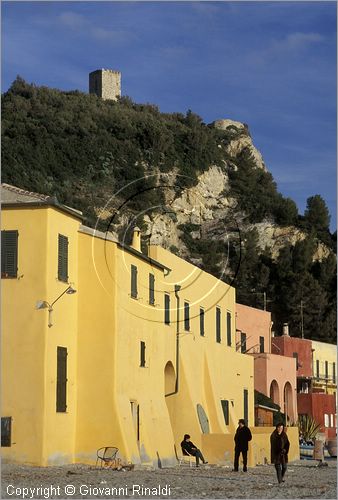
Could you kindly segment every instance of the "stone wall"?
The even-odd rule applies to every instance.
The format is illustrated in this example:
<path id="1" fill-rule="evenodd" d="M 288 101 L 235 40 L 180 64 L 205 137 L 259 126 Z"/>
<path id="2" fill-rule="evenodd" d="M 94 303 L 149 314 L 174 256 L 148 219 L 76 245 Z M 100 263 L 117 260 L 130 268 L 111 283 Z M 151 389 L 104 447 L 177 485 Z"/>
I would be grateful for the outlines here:
<path id="1" fill-rule="evenodd" d="M 112 70 L 100 69 L 102 70 L 97 70 L 89 74 L 89 93 L 93 93 L 105 100 L 109 99 L 114 100 L 121 96 L 121 72 Z"/>

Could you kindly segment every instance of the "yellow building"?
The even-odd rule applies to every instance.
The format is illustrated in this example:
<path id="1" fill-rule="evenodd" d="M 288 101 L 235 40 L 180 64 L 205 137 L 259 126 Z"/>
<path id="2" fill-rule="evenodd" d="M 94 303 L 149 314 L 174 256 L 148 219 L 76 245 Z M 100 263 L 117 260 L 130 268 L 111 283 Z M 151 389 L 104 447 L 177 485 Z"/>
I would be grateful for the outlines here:
<path id="1" fill-rule="evenodd" d="M 335 345 L 317 341 L 312 341 L 313 371 L 313 391 L 320 390 L 325 392 L 328 394 L 332 394 L 336 395 L 337 387 L 336 371 L 337 351 L 337 346 Z"/>
<path id="2" fill-rule="evenodd" d="M 96 450 L 102 446 L 117 446 L 122 461 L 163 466 L 175 465 L 184 433 L 189 433 L 210 461 L 219 462 L 232 460 L 234 432 L 239 418 L 246 418 L 254 434 L 248 464 L 264 463 L 269 457 L 269 429 L 254 429 L 253 359 L 235 350 L 235 289 L 159 247 L 151 246 L 147 256 L 140 251 L 140 232 L 135 229 L 131 248 L 120 244 L 110 234 L 101 233 L 82 225 L 81 212 L 59 204 L 57 200 L 2 184 L 2 455 L 4 460 L 40 465 L 49 465 L 78 462 L 93 463 L 96 459 Z M 291 459 L 297 458 L 299 448 L 295 446 Z M 291 441 L 296 437 L 295 430 L 289 429 Z"/>

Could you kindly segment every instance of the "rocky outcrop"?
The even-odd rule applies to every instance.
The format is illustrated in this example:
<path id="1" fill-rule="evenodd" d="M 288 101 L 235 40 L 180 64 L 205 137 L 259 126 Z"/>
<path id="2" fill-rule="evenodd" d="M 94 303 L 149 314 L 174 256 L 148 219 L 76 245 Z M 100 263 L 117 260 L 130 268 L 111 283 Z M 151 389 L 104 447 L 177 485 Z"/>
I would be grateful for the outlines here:
<path id="1" fill-rule="evenodd" d="M 226 149 L 229 155 L 235 158 L 240 154 L 243 149 L 247 148 L 253 156 L 255 163 L 257 167 L 267 171 L 266 167 L 261 154 L 256 148 L 253 144 L 247 125 L 240 122 L 228 119 L 221 119 L 215 121 L 212 125 L 219 130 L 223 130 L 232 136 L 233 135 Z"/>
<path id="2" fill-rule="evenodd" d="M 258 244 L 259 248 L 262 250 L 269 248 L 273 259 L 277 258 L 281 249 L 286 245 L 290 245 L 294 246 L 296 243 L 305 239 L 308 234 L 293 226 L 281 227 L 270 222 L 263 222 L 249 225 L 247 229 L 256 229 L 259 237 Z M 318 242 L 313 256 L 313 261 L 321 261 L 330 254 L 330 250 L 327 246 L 320 242 Z"/>
<path id="3" fill-rule="evenodd" d="M 281 249 L 288 244 L 294 245 L 306 238 L 306 233 L 293 226 L 281 227 L 269 221 L 252 224 L 245 223 L 245 214 L 236 211 L 237 200 L 231 196 L 227 174 L 220 167 L 213 166 L 198 177 L 198 183 L 194 186 L 186 189 L 176 198 L 174 190 L 167 194 L 167 205 L 162 214 L 145 214 L 144 221 L 147 227 L 146 233 L 151 244 L 157 244 L 167 248 L 176 247 L 182 256 L 188 256 L 188 251 L 181 239 L 182 231 L 179 227 L 188 223 L 191 227 L 190 235 L 194 238 L 200 238 L 214 240 L 222 240 L 233 237 L 238 239 L 237 228 L 243 233 L 254 228 L 258 231 L 258 246 L 261 250 L 270 249 L 273 260 L 277 258 Z M 329 255 L 330 251 L 324 244 L 318 242 L 313 258 L 320 261 Z"/>
<path id="4" fill-rule="evenodd" d="M 147 226 L 147 235 L 149 236 L 151 244 L 160 244 L 167 248 L 174 246 L 181 249 L 183 245 L 179 237 L 182 231 L 177 227 L 183 224 L 192 224 L 200 227 L 200 231 L 209 229 L 212 222 L 217 226 L 221 220 L 223 222 L 237 201 L 229 195 L 229 186 L 227 174 L 223 170 L 216 166 L 212 166 L 198 177 L 198 182 L 195 186 L 186 189 L 177 197 L 171 200 L 165 209 L 164 213 L 152 216 L 146 215 L 144 221 Z M 167 199 L 171 197 L 167 194 Z M 200 234 L 198 230 L 196 236 Z"/>

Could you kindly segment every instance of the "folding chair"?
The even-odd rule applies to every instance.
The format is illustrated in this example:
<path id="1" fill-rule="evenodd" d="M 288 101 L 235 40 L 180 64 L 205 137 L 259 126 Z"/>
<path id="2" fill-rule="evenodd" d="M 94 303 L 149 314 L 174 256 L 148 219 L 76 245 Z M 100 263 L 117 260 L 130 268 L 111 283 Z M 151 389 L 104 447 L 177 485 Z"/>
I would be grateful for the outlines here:
<path id="1" fill-rule="evenodd" d="M 100 461 L 100 467 L 101 469 L 104 465 L 105 466 L 112 468 L 118 465 L 118 459 L 116 459 L 116 456 L 118 452 L 118 448 L 114 447 L 103 447 L 97 450 L 97 454 L 96 467 L 98 466 L 98 462 Z"/>
<path id="2" fill-rule="evenodd" d="M 174 447 L 176 458 L 178 462 L 179 467 L 180 466 L 184 464 L 188 464 L 189 462 L 189 466 L 192 467 L 195 460 L 195 457 L 182 450 L 182 455 L 178 456 L 176 448 L 176 445 L 174 445 Z"/>

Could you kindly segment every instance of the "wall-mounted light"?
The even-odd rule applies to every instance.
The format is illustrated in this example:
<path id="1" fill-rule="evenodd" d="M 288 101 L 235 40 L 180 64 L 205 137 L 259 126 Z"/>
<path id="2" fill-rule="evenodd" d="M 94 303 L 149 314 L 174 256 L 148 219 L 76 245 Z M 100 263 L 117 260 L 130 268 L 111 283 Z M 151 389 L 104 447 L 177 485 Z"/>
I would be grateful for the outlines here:
<path id="1" fill-rule="evenodd" d="M 77 292 L 70 284 L 51 304 L 49 302 L 42 300 L 37 301 L 36 305 L 36 309 L 38 310 L 43 309 L 48 309 L 48 326 L 49 328 L 53 326 L 52 319 L 53 305 L 65 294 L 71 295 Z"/>

